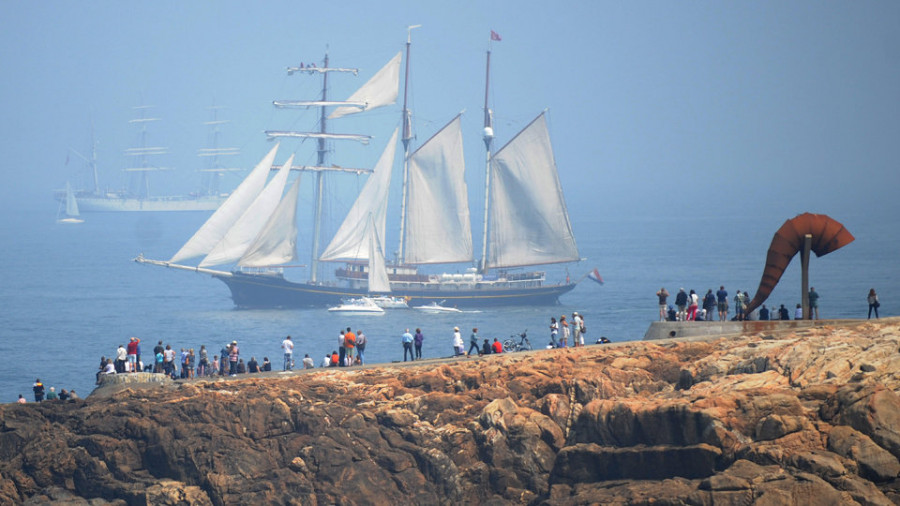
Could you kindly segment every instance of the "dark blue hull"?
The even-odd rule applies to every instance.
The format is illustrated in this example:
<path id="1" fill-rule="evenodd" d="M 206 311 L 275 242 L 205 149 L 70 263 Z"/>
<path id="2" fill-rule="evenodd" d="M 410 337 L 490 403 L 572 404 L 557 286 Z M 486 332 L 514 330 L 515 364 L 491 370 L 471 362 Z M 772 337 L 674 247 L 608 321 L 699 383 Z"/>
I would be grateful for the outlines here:
<path id="1" fill-rule="evenodd" d="M 215 276 L 226 284 L 231 291 L 234 304 L 241 308 L 290 308 L 334 306 L 340 304 L 342 299 L 358 297 L 369 295 L 364 289 L 359 289 L 291 282 L 279 276 L 253 275 L 235 273 L 231 276 Z M 558 298 L 574 288 L 574 283 L 555 285 L 547 285 L 534 287 L 433 290 L 419 290 L 411 289 L 394 291 L 391 295 L 401 297 L 409 297 L 409 306 L 415 306 L 437 302 L 450 307 L 474 307 L 524 305 L 541 306 L 558 304 Z"/>

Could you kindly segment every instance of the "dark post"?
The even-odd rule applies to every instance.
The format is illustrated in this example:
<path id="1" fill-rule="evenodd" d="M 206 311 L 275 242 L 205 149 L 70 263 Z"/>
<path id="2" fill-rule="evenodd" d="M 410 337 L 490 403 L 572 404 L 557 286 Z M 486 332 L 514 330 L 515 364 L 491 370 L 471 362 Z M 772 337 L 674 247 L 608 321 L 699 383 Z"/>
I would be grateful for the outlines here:
<path id="1" fill-rule="evenodd" d="M 801 254 L 801 266 L 802 288 L 802 309 L 803 319 L 811 319 L 809 303 L 809 263 L 812 237 L 811 233 L 804 236 L 803 248 Z"/>

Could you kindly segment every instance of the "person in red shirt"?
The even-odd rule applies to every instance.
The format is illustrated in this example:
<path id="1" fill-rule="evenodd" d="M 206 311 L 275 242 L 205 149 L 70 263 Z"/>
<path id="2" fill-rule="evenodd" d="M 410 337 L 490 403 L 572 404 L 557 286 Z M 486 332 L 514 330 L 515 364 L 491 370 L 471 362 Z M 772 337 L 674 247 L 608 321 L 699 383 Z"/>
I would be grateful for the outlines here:
<path id="1" fill-rule="evenodd" d="M 127 350 L 127 354 L 128 372 L 139 372 L 139 365 L 137 362 L 137 354 L 139 339 L 135 337 L 131 337 L 129 342 L 126 348 Z"/>
<path id="2" fill-rule="evenodd" d="M 494 338 L 493 344 L 492 345 L 493 353 L 496 354 L 501 353 L 503 352 L 503 348 L 502 343 L 499 342 L 497 338 Z"/>

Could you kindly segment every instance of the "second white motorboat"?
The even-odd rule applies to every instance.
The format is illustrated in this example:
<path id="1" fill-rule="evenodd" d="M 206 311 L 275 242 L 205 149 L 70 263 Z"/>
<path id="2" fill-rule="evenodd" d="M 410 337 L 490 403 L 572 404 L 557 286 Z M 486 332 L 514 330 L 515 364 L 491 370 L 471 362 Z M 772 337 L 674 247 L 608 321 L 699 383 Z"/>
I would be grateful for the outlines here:
<path id="1" fill-rule="evenodd" d="M 435 302 L 425 305 L 419 306 L 415 306 L 414 309 L 427 313 L 458 313 L 462 311 L 454 307 L 447 307 L 442 305 L 444 301 L 441 301 L 441 303 Z"/>

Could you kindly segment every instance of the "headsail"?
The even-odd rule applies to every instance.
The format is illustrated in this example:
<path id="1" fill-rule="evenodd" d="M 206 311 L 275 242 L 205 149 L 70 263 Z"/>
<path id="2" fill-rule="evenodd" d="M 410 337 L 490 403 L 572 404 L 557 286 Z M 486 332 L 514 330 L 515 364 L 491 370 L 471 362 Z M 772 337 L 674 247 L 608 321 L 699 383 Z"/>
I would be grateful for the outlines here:
<path id="1" fill-rule="evenodd" d="M 577 261 L 579 256 L 567 211 L 547 128 L 545 114 L 541 114 L 493 156 L 491 163 L 491 196 L 488 267 L 509 267 Z"/>
<path id="2" fill-rule="evenodd" d="M 397 142 L 398 132 L 396 129 L 374 168 L 374 172 L 367 181 L 334 237 L 320 257 L 320 261 L 359 260 L 366 260 L 369 254 L 366 247 L 368 222 L 368 216 L 372 215 L 379 237 L 384 237 L 387 205 L 393 161 Z"/>
<path id="3" fill-rule="evenodd" d="M 257 237 L 237 263 L 238 266 L 247 267 L 265 267 L 287 263 L 297 259 L 296 247 L 298 231 L 296 218 L 301 176 L 298 176 L 291 187 L 282 199 Z"/>
<path id="4" fill-rule="evenodd" d="M 460 116 L 458 115 L 409 157 L 409 190 L 407 220 L 404 233 L 405 249 L 403 262 L 411 264 L 470 262 L 473 258 L 473 252 L 468 202 Z"/>
<path id="5" fill-rule="evenodd" d="M 273 178 L 259 194 L 253 202 L 219 242 L 198 266 L 202 267 L 232 263 L 242 257 L 274 211 L 281 198 L 294 156 L 292 155 Z"/>
<path id="6" fill-rule="evenodd" d="M 228 198 L 168 262 L 177 263 L 184 260 L 208 254 L 218 244 L 228 231 L 254 201 L 264 186 L 279 146 L 277 143 L 247 177 L 231 194 Z"/>
<path id="7" fill-rule="evenodd" d="M 352 114 L 388 105 L 395 103 L 399 90 L 399 75 L 401 59 L 401 55 L 399 51 L 390 61 L 359 89 L 346 100 L 352 102 L 367 104 L 362 108 L 349 106 L 336 108 L 329 116 L 329 120 Z"/>
<path id="8" fill-rule="evenodd" d="M 386 268 L 386 264 L 383 250 L 383 246 L 380 240 L 377 227 L 375 224 L 374 216 L 371 215 L 367 221 L 369 225 L 368 256 L 369 254 L 368 275 L 368 291 L 371 293 L 387 293 L 391 292 L 390 284 Z"/>

